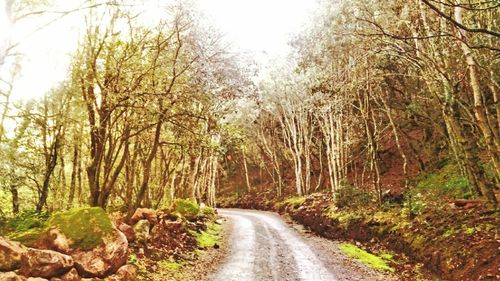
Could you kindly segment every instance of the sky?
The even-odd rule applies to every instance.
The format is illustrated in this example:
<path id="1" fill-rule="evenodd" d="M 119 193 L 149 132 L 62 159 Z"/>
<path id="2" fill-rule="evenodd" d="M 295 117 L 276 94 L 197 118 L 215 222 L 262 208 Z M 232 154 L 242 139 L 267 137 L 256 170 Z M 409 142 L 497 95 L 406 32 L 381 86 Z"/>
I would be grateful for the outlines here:
<path id="1" fill-rule="evenodd" d="M 255 59 L 262 67 L 279 57 L 283 57 L 291 51 L 287 44 L 291 35 L 300 31 L 307 22 L 315 7 L 316 0 L 195 0 L 199 8 L 211 24 L 223 34 L 223 38 L 231 47 L 233 52 L 241 52 Z M 71 53 L 75 50 L 84 25 L 83 12 L 71 14 L 61 18 L 56 15 L 52 14 L 21 22 L 12 27 L 8 25 L 4 10 L 0 9 L 0 48 L 8 39 L 12 42 L 21 42 L 16 51 L 23 55 L 22 70 L 14 85 L 14 99 L 26 99 L 43 96 L 52 87 L 67 76 Z M 162 11 L 159 7 L 169 0 L 135 0 L 134 3 L 139 3 L 144 8 L 144 19 L 161 17 Z M 58 10 L 67 10 L 80 6 L 83 0 L 51 0 Z M 42 26 L 52 21 L 56 16 L 58 19 L 41 30 L 35 31 L 38 26 Z M 0 0 L 0 7 L 4 6 L 4 0 Z"/>

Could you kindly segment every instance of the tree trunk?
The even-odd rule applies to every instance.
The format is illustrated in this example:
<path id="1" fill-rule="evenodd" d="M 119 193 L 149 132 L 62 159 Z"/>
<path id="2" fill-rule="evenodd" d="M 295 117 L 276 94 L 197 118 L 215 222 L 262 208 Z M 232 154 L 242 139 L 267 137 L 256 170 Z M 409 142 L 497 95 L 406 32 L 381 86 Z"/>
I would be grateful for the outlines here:
<path id="1" fill-rule="evenodd" d="M 19 209 L 20 205 L 18 192 L 17 185 L 11 184 L 10 186 L 10 190 L 12 198 L 12 206 L 13 214 L 15 215 L 19 213 Z"/>

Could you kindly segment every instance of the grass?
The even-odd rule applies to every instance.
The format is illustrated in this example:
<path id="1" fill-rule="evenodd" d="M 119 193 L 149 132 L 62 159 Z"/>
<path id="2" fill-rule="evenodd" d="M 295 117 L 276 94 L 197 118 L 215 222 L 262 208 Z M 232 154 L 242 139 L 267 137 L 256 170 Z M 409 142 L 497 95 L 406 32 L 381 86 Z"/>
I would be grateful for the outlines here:
<path id="1" fill-rule="evenodd" d="M 394 272 L 394 269 L 390 267 L 386 262 L 392 260 L 392 255 L 389 256 L 385 254 L 381 257 L 371 254 L 360 248 L 352 244 L 347 243 L 343 243 L 339 247 L 341 251 L 350 256 L 354 258 L 362 263 L 367 265 L 377 270 L 381 271 L 385 271 Z M 384 257 L 387 258 L 388 259 L 384 259 Z"/>
<path id="2" fill-rule="evenodd" d="M 194 234 L 196 238 L 197 243 L 200 248 L 210 248 L 220 244 L 221 240 L 222 226 L 213 222 L 208 224 L 207 229 L 206 231 L 197 232 Z"/>

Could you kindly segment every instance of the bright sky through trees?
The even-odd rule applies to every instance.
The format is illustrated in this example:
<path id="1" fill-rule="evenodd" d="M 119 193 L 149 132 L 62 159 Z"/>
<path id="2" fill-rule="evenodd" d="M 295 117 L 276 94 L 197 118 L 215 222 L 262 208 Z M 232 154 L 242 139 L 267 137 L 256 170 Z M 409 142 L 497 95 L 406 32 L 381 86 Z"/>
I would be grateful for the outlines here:
<path id="1" fill-rule="evenodd" d="M 289 49 L 287 45 L 291 34 L 299 31 L 307 20 L 317 1 L 307 0 L 198 0 L 195 1 L 211 23 L 223 34 L 224 38 L 234 51 L 246 53 L 252 58 L 263 65 L 272 57 L 276 58 L 287 53 Z M 21 42 L 17 50 L 24 54 L 22 68 L 21 77 L 16 81 L 14 89 L 14 99 L 37 97 L 43 95 L 56 83 L 66 77 L 71 52 L 75 50 L 81 30 L 84 25 L 84 12 L 76 12 L 63 17 L 57 14 L 50 13 L 35 20 L 28 19 L 9 28 L 4 10 L 0 8 L 0 39 L 2 43 L 7 39 L 13 42 Z M 135 0 L 134 4 L 138 3 L 144 8 L 144 19 L 161 18 L 163 11 L 161 7 L 165 5 L 166 0 Z M 60 0 L 53 0 L 54 6 L 53 10 L 60 11 L 70 10 L 82 6 L 83 0 L 64 1 Z M 33 32 L 39 28 L 58 17 L 62 17 L 41 30 Z M 4 0 L 0 0 L 0 7 L 4 6 Z"/>

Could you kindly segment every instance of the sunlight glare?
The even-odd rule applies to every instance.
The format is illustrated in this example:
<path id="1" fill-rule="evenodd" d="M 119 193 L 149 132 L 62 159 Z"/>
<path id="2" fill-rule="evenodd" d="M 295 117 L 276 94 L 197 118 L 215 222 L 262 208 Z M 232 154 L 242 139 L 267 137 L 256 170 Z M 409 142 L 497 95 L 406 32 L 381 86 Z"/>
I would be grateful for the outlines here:
<path id="1" fill-rule="evenodd" d="M 223 40 L 232 47 L 231 51 L 245 53 L 262 65 L 277 57 L 287 54 L 290 50 L 288 43 L 291 34 L 298 32 L 307 20 L 317 2 L 313 0 L 194 0 L 203 13 L 214 26 L 223 36 Z M 26 99 L 40 97 L 62 80 L 67 76 L 70 60 L 70 53 L 76 49 L 79 37 L 84 30 L 83 13 L 74 13 L 29 36 L 27 39 L 20 37 L 29 30 L 35 30 L 42 20 L 30 20 L 22 26 L 15 26 L 12 31 L 12 37 L 18 40 L 23 40 L 17 51 L 23 54 L 22 74 L 14 86 L 14 99 Z M 140 7 L 144 12 L 142 16 L 145 27 L 166 14 L 165 8 L 166 0 L 143 0 Z M 0 38 L 3 45 L 6 41 L 9 31 L 4 10 L 0 9 Z M 77 1 L 73 2 L 56 0 L 56 8 L 66 9 L 81 2 Z"/>

